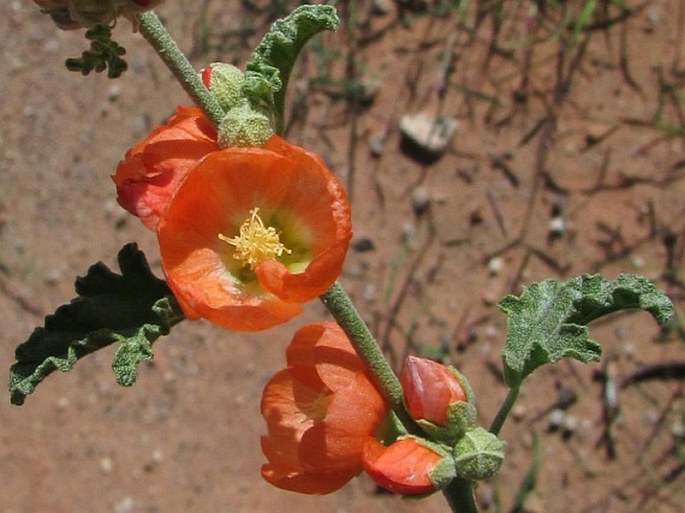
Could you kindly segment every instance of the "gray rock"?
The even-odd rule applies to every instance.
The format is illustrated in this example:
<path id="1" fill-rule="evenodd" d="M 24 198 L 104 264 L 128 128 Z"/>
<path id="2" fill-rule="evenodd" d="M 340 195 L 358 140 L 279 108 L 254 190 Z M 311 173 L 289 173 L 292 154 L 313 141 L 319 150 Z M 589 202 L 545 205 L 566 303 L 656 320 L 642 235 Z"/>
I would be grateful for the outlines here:
<path id="1" fill-rule="evenodd" d="M 452 140 L 458 125 L 457 119 L 441 115 L 437 116 L 432 116 L 425 113 L 403 115 L 400 121 L 400 129 L 403 135 L 421 150 L 434 156 L 438 156 L 443 154 Z"/>

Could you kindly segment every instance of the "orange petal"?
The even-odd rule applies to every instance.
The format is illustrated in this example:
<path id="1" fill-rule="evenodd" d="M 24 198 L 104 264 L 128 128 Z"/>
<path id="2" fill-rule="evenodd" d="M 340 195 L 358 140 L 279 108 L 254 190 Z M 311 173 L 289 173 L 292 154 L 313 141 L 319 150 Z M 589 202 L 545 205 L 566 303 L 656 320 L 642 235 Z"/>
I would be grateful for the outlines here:
<path id="1" fill-rule="evenodd" d="M 126 154 L 124 160 L 120 162 L 112 178 L 117 188 L 117 199 L 121 206 L 140 218 L 147 227 L 155 229 L 171 198 L 190 169 L 205 155 L 219 149 L 216 140 L 216 132 L 199 109 L 192 107 L 178 107 L 176 114 L 169 119 L 166 124 L 155 128 L 147 137 L 132 147 Z"/>
<path id="2" fill-rule="evenodd" d="M 265 329 L 286 321 L 301 311 L 300 304 L 287 303 L 261 288 L 257 280 L 245 275 L 239 263 L 230 257 L 231 247 L 217 237 L 221 233 L 235 233 L 254 207 L 263 205 L 265 210 L 282 198 L 294 172 L 279 155 L 256 148 L 232 148 L 207 155 L 189 174 L 176 193 L 158 228 L 158 235 L 163 268 L 170 286 L 187 314 L 203 317 L 223 327 L 249 331 Z"/>
<path id="3" fill-rule="evenodd" d="M 305 325 L 296 332 L 286 352 L 287 364 L 297 369 L 300 377 L 304 379 L 305 373 L 309 372 L 315 374 L 311 379 L 325 384 L 329 389 L 334 391 L 348 385 L 358 372 L 364 371 L 365 367 L 354 350 L 349 340 L 340 327 L 335 322 L 330 321 L 326 322 Z"/>
<path id="4" fill-rule="evenodd" d="M 264 464 L 262 468 L 261 472 L 264 479 L 273 485 L 279 488 L 299 493 L 315 495 L 321 495 L 330 493 L 339 489 L 343 486 L 353 477 L 345 473 L 307 473 L 301 469 L 297 468 L 284 468 L 269 464 Z"/>
<path id="5" fill-rule="evenodd" d="M 304 226 L 300 228 L 311 259 L 304 270 L 300 272 L 290 272 L 286 265 L 275 261 L 267 261 L 258 266 L 257 275 L 263 287 L 286 301 L 293 302 L 301 302 L 314 298 L 327 290 L 340 273 L 352 234 L 350 209 L 343 187 L 319 157 L 297 146 L 291 144 L 277 136 L 273 136 L 267 142 L 264 148 L 282 154 L 296 170 L 296 180 L 282 199 L 283 208 L 290 212 Z"/>
<path id="6" fill-rule="evenodd" d="M 365 375 L 359 372 L 347 387 L 333 394 L 323 422 L 316 423 L 302 435 L 299 457 L 303 467 L 310 472 L 339 472 L 347 470 L 354 476 L 362 470 L 362 452 L 366 438 L 373 434 L 384 419 L 387 410 L 384 401 Z"/>
<path id="7" fill-rule="evenodd" d="M 325 410 L 318 412 L 322 389 L 314 389 L 298 381 L 290 367 L 275 374 L 265 387 L 261 405 L 261 409 L 268 426 L 268 435 L 261 439 L 262 450 L 268 461 L 262 468 L 262 475 L 268 481 L 281 488 L 302 493 L 315 494 L 329 493 L 341 487 L 362 469 L 359 458 L 352 467 L 348 466 L 334 469 L 318 468 L 313 472 L 306 470 L 301 461 L 301 453 L 316 449 L 303 443 L 303 436 L 317 421 L 311 417 L 312 413 L 325 414 Z"/>
<path id="8" fill-rule="evenodd" d="M 377 484 L 390 491 L 401 494 L 424 494 L 434 492 L 436 488 L 431 481 L 429 473 L 442 458 L 440 455 L 420 444 L 413 438 L 399 439 L 386 448 L 373 437 L 369 437 L 364 447 L 363 458 L 364 469 Z"/>

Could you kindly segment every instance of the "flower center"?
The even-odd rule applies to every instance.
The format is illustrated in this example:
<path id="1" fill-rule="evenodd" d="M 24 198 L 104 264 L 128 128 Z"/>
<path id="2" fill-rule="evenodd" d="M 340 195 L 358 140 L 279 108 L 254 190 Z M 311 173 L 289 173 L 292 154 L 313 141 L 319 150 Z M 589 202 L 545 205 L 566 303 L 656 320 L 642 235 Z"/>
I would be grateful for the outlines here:
<path id="1" fill-rule="evenodd" d="M 328 410 L 329 405 L 333 399 L 333 394 L 327 390 L 322 390 L 316 397 L 310 401 L 300 405 L 299 423 L 303 424 L 315 424 L 325 420 Z"/>
<path id="2" fill-rule="evenodd" d="M 279 234 L 273 226 L 266 227 L 258 214 L 259 208 L 254 208 L 250 213 L 250 217 L 244 221 L 239 230 L 239 235 L 231 238 L 219 233 L 218 238 L 236 248 L 233 257 L 241 262 L 245 266 L 249 266 L 251 270 L 255 270 L 256 266 L 264 260 L 273 259 L 280 256 L 284 253 L 291 253 L 291 250 L 287 248 L 280 242 Z"/>

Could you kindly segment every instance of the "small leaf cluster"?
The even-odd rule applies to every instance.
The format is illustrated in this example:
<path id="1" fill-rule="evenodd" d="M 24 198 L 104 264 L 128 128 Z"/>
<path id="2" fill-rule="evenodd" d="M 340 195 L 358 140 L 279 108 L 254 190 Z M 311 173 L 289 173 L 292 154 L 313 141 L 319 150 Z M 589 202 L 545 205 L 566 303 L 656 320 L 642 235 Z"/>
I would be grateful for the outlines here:
<path id="1" fill-rule="evenodd" d="M 87 39 L 91 41 L 90 50 L 85 50 L 79 58 L 70 58 L 65 61 L 65 65 L 69 71 L 76 71 L 86 75 L 93 71 L 100 73 L 106 70 L 108 78 L 118 78 L 128 68 L 128 64 L 122 57 L 126 52 L 125 48 L 121 46 L 111 38 L 111 30 L 110 26 L 102 24 L 97 24 L 86 31 L 85 35 Z"/>

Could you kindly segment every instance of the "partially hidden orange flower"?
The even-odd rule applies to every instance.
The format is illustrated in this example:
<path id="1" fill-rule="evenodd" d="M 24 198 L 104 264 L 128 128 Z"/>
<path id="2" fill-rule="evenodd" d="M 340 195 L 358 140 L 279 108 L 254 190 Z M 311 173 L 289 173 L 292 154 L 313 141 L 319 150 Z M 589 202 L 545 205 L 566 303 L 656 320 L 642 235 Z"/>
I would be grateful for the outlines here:
<path id="1" fill-rule="evenodd" d="M 180 106 L 175 113 L 164 125 L 156 127 L 147 137 L 129 149 L 112 178 L 117 188 L 117 200 L 122 207 L 140 218 L 147 227 L 155 230 L 171 199 L 188 172 L 205 156 L 211 152 L 219 150 L 216 131 L 198 108 Z"/>
<path id="2" fill-rule="evenodd" d="M 442 483 L 439 480 L 441 463 L 445 461 L 445 457 L 412 437 L 400 438 L 386 447 L 373 437 L 368 437 L 364 447 L 363 458 L 364 470 L 377 484 L 385 489 L 398 494 L 410 495 L 427 494 L 436 491 Z M 454 475 L 448 475 L 446 479 L 451 479 Z"/>
<path id="3" fill-rule="evenodd" d="M 205 318 L 225 328 L 249 331 L 263 330 L 286 321 L 301 311 L 301 304 L 324 293 L 340 274 L 351 236 L 351 221 L 349 205 L 343 187 L 319 157 L 276 136 L 272 136 L 263 147 L 231 147 L 209 153 L 190 170 L 163 213 L 157 230 L 163 267 L 168 283 L 188 318 Z"/>
<path id="4" fill-rule="evenodd" d="M 305 494 L 325 494 L 337 490 L 362 470 L 362 454 L 365 441 L 377 430 L 388 411 L 385 402 L 368 377 L 364 366 L 341 329 L 334 322 L 306 325 L 296 332 L 287 350 L 288 367 L 274 375 L 265 387 L 260 408 L 268 426 L 268 435 L 262 437 L 262 449 L 269 462 L 262 467 L 262 475 L 270 483 L 280 488 Z"/>

